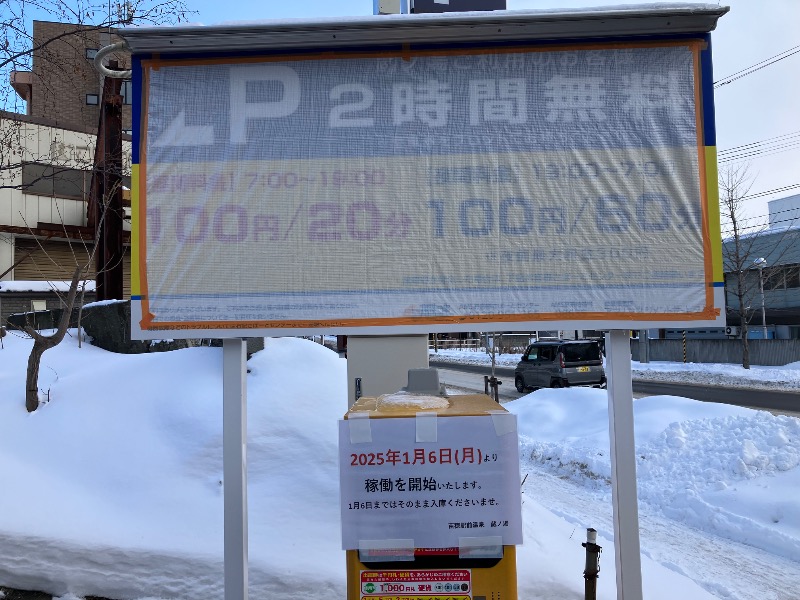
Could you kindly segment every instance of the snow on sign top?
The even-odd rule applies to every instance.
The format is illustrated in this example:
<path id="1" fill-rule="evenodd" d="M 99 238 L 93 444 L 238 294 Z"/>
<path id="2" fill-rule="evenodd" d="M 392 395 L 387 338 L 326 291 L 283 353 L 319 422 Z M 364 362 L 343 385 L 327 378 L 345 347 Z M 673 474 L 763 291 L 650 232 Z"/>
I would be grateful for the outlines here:
<path id="1" fill-rule="evenodd" d="M 0 293 L 5 293 L 40 292 L 51 292 L 65 293 L 69 291 L 71 281 L 34 281 L 19 280 L 15 281 L 0 281 Z M 84 289 L 87 291 L 95 291 L 95 280 L 86 280 L 79 284 L 79 290 Z"/>
<path id="2" fill-rule="evenodd" d="M 452 41 L 457 38 L 475 40 L 486 35 L 493 39 L 543 39 L 595 37 L 606 35 L 648 35 L 686 33 L 705 33 L 714 30 L 718 18 L 728 12 L 729 7 L 706 3 L 662 3 L 584 8 L 567 8 L 395 15 L 307 18 L 234 21 L 210 25 L 188 23 L 172 26 L 136 27 L 122 30 L 120 34 L 133 54 L 236 50 L 322 45 L 327 47 L 381 43 L 418 42 L 427 37 L 432 42 Z M 497 25 L 511 28 L 498 30 Z"/>
<path id="3" fill-rule="evenodd" d="M 134 211 L 133 336 L 142 338 L 261 335 L 328 333 L 372 334 L 543 328 L 628 328 L 724 324 L 714 139 L 710 49 L 704 28 L 695 38 L 653 37 L 619 44 L 624 28 L 611 41 L 537 46 L 534 36 L 509 45 L 508 39 L 464 38 L 458 46 L 381 46 L 319 53 L 319 46 L 308 45 L 307 52 L 183 59 L 180 54 L 136 57 L 137 78 L 147 115 L 136 127 Z M 517 23 L 539 23 L 543 17 L 516 16 Z M 198 91 L 187 104 L 183 91 L 189 85 Z M 235 38 L 235 30 L 219 31 L 220 39 Z"/>

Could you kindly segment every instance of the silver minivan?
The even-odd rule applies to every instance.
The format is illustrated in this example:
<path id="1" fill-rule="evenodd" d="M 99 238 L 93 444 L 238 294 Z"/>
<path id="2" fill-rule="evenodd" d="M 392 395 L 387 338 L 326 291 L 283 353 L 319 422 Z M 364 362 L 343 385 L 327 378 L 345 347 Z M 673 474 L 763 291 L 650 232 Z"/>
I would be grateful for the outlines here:
<path id="1" fill-rule="evenodd" d="M 515 371 L 515 386 L 518 392 L 546 387 L 588 386 L 605 387 L 606 379 L 600 345 L 597 341 L 587 340 L 576 340 L 572 341 L 557 340 L 535 342 L 526 349 Z"/>

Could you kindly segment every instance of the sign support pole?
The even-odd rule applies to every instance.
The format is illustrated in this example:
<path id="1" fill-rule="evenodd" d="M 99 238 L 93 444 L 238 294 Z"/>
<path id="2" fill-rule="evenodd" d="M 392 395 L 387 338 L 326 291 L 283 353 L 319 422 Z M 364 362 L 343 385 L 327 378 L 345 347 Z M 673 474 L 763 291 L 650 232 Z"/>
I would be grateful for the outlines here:
<path id="1" fill-rule="evenodd" d="M 247 437 L 246 344 L 243 338 L 223 339 L 223 468 L 224 490 L 224 600 L 248 600 L 248 524 L 246 443 Z"/>
<path id="2" fill-rule="evenodd" d="M 608 362 L 608 397 L 612 478 L 612 495 L 615 547 L 617 596 L 618 600 L 643 600 L 640 550 L 635 448 L 630 338 L 628 330 L 614 330 L 606 335 L 606 346 Z"/>

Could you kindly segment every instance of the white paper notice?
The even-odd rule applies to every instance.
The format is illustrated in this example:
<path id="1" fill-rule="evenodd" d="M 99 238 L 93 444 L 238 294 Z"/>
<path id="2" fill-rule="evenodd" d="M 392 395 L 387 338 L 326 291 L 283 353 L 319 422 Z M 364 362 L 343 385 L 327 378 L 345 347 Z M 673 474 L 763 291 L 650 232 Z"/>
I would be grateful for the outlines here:
<path id="1" fill-rule="evenodd" d="M 359 540 L 413 539 L 414 547 L 437 548 L 459 546 L 459 540 L 468 537 L 500 537 L 503 545 L 521 544 L 522 540 L 518 439 L 515 427 L 498 436 L 492 416 L 481 416 L 437 418 L 437 442 L 417 443 L 417 418 L 393 418 L 371 419 L 372 442 L 352 444 L 347 421 L 340 421 L 340 476 L 343 549 L 359 549 Z"/>

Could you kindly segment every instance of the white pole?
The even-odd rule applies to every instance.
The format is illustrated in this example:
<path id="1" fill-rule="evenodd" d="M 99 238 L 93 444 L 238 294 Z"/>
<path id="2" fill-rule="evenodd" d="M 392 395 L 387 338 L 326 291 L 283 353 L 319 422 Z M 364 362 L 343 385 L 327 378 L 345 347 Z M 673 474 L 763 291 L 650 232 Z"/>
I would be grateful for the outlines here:
<path id="1" fill-rule="evenodd" d="M 768 334 L 765 315 L 765 300 L 763 278 L 763 265 L 759 265 L 759 279 L 760 285 L 761 305 L 762 321 L 763 335 L 763 339 L 768 339 Z"/>
<path id="2" fill-rule="evenodd" d="M 630 338 L 627 330 L 614 330 L 606 335 L 609 420 L 611 448 L 612 490 L 616 566 L 617 600 L 643 600 L 640 550 L 635 451 Z"/>
<path id="3" fill-rule="evenodd" d="M 224 600 L 248 600 L 248 527 L 246 441 L 247 437 L 246 382 L 246 346 L 244 338 L 223 340 L 223 467 L 224 489 Z"/>

